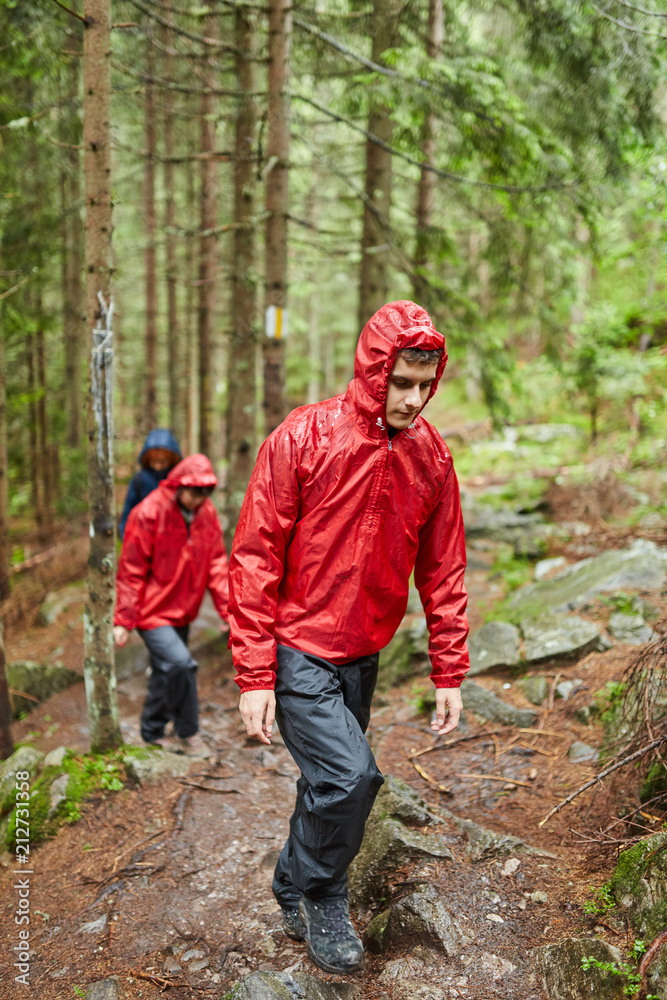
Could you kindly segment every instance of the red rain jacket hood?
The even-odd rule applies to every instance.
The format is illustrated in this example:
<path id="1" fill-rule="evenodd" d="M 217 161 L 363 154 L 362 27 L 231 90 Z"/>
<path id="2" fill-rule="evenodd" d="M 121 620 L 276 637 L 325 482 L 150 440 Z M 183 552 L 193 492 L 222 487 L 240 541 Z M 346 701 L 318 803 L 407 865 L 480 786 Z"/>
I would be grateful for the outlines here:
<path id="1" fill-rule="evenodd" d="M 166 625 L 181 627 L 193 621 L 197 614 L 206 589 L 210 591 L 218 613 L 226 620 L 228 612 L 228 565 L 218 517 L 212 502 L 208 497 L 194 515 L 188 529 L 175 494 L 179 487 L 199 487 L 216 486 L 217 480 L 208 457 L 196 453 L 179 462 L 160 485 L 129 513 L 117 575 L 117 597 L 114 624 L 133 629 L 149 630 Z"/>
<path id="2" fill-rule="evenodd" d="M 408 428 L 389 439 L 384 417 L 388 378 L 399 350 L 410 347 L 444 351 L 428 398 L 434 393 L 447 360 L 443 336 L 436 331 L 427 312 L 413 302 L 401 301 L 385 305 L 367 323 L 356 346 L 355 375 L 344 395 L 293 410 L 263 444 L 243 504 L 230 561 L 230 639 L 241 691 L 274 688 L 276 642 L 340 663 L 378 652 L 393 636 L 405 613 L 412 570 L 423 602 L 430 635 L 431 675 L 437 687 L 458 687 L 468 668 L 464 537 L 458 488 L 450 453 L 436 430 L 419 415 Z"/>

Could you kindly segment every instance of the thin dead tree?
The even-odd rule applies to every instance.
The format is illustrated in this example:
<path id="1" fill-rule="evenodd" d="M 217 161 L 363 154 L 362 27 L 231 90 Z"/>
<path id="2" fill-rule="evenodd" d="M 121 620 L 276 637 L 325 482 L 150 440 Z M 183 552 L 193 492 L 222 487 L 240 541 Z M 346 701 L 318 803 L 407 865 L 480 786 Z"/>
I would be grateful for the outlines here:
<path id="1" fill-rule="evenodd" d="M 152 81 L 154 74 L 154 55 L 151 23 L 148 19 L 145 24 L 146 49 L 146 81 L 144 85 L 144 131 L 146 151 L 144 162 L 144 190 L 143 211 L 145 226 L 145 297 L 146 305 L 145 328 L 145 404 L 144 431 L 148 432 L 157 426 L 158 411 L 157 404 L 157 299 L 156 244 L 155 177 L 156 136 L 156 112 L 154 88 Z"/>
<path id="2" fill-rule="evenodd" d="M 6 669 L 6 661 L 2 625 L 0 621 L 0 760 L 7 759 L 12 753 L 14 748 L 11 730 L 12 713 Z"/>
<path id="3" fill-rule="evenodd" d="M 284 343 L 287 327 L 287 228 L 289 205 L 288 195 L 289 125 L 289 99 L 287 89 L 288 82 L 292 25 L 292 6 L 290 0 L 268 0 L 269 29 L 268 52 L 268 131 L 265 176 L 265 206 L 267 214 L 265 229 L 265 335 L 263 340 L 264 404 L 267 435 L 282 422 L 286 414 Z"/>
<path id="4" fill-rule="evenodd" d="M 413 295 L 416 302 L 429 308 L 429 283 L 427 271 L 429 258 L 429 238 L 438 179 L 434 171 L 422 168 L 417 195 L 416 245 L 414 262 Z M 441 52 L 444 36 L 443 0 L 430 0 L 429 5 L 428 36 L 426 44 L 427 55 L 432 59 L 437 59 Z M 436 115 L 431 111 L 427 111 L 423 122 L 421 146 L 425 165 L 431 166 L 435 165 L 435 154 L 436 150 L 435 133 Z"/>
<path id="5" fill-rule="evenodd" d="M 91 372 L 87 420 L 90 539 L 87 579 L 88 592 L 84 616 L 84 673 L 92 750 L 101 751 L 118 746 L 122 741 L 118 717 L 112 624 L 115 592 L 115 517 L 113 483 L 113 434 L 112 331 L 113 305 L 111 293 L 112 263 L 112 209 L 110 183 L 110 41 L 111 21 L 110 0 L 84 0 L 85 23 L 83 59 L 86 222 L 85 256 L 86 264 L 86 322 L 91 334 Z"/>
<path id="6" fill-rule="evenodd" d="M 235 8 L 236 72 L 240 93 L 236 118 L 234 192 L 234 224 L 231 283 L 231 326 L 228 377 L 227 434 L 227 515 L 230 534 L 234 531 L 255 458 L 256 446 L 256 363 L 257 345 L 256 334 L 257 290 L 255 252 L 255 210 L 256 180 L 255 153 L 257 118 L 256 102 L 253 94 L 255 87 L 255 23 L 253 13 L 242 4 Z"/>

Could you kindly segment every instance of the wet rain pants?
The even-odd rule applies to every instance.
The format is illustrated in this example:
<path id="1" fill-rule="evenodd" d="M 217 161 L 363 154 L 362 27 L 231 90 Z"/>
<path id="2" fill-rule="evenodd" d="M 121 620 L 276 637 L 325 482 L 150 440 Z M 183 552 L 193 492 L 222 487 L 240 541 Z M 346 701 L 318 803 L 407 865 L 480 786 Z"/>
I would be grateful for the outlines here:
<path id="1" fill-rule="evenodd" d="M 145 742 L 150 743 L 163 736 L 167 722 L 173 719 L 175 735 L 183 739 L 193 735 L 198 731 L 198 706 L 196 680 L 197 665 L 187 648 L 188 626 L 180 627 L 162 626 L 155 629 L 138 631 L 149 652 L 152 671 L 149 680 L 147 693 L 141 717 L 141 736 Z"/>
<path id="2" fill-rule="evenodd" d="M 378 654 L 362 657 L 338 666 L 320 657 L 278 644 L 276 679 L 276 717 L 284 742 L 301 771 L 297 786 L 296 806 L 290 821 L 290 834 L 277 863 L 273 883 L 273 893 L 281 906 L 296 908 L 302 895 L 314 900 L 345 897 L 347 892 L 347 868 L 360 849 L 367 817 L 383 780 L 364 734 L 370 718 L 370 707 L 377 676 Z"/>

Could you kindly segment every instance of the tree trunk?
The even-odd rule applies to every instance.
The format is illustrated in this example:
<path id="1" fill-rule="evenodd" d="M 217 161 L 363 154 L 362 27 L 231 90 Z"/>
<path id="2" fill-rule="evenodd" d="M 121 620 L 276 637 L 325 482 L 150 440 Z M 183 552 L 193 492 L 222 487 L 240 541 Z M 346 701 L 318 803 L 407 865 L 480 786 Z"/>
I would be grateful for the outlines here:
<path id="1" fill-rule="evenodd" d="M 308 404 L 314 403 L 322 398 L 321 387 L 323 374 L 321 341 L 319 319 L 319 304 L 318 275 L 317 269 L 313 269 L 308 277 L 313 288 L 309 296 L 308 308 L 309 312 L 308 333 L 309 377 L 307 395 Z M 313 181 L 307 196 L 305 206 L 305 213 L 308 223 L 316 229 L 317 223 L 317 194 L 320 184 L 320 180 L 316 163 L 313 170 Z"/>
<path id="2" fill-rule="evenodd" d="M 66 440 L 69 447 L 78 448 L 82 445 L 83 423 L 82 362 L 84 350 L 84 296 L 82 276 L 83 266 L 83 229 L 81 213 L 81 191 L 80 156 L 78 147 L 81 142 L 81 129 L 78 116 L 72 114 L 71 118 L 66 117 L 61 129 L 63 140 L 69 147 L 63 154 L 62 189 L 63 237 L 63 313 L 65 344 L 65 356 Z M 68 88 L 75 95 L 78 89 L 79 71 L 78 54 L 70 59 L 67 76 Z M 71 45 L 80 51 L 80 39 L 70 39 Z"/>
<path id="3" fill-rule="evenodd" d="M 283 420 L 287 410 L 285 384 L 284 342 L 287 331 L 287 228 L 288 207 L 289 113 L 288 82 L 292 23 L 292 8 L 289 0 L 268 0 L 269 28 L 268 53 L 268 80 L 269 102 L 268 107 L 267 168 L 265 194 L 267 217 L 265 231 L 265 335 L 263 342 L 264 380 L 264 406 L 267 434 L 271 433 Z"/>
<path id="4" fill-rule="evenodd" d="M 145 329 L 145 401 L 144 434 L 157 426 L 157 298 L 156 263 L 155 171 L 156 139 L 156 117 L 154 88 L 151 81 L 154 75 L 154 57 L 150 22 L 146 20 L 146 63 L 147 81 L 145 85 L 144 116 L 146 154 L 144 162 L 144 197 L 143 210 L 145 222 L 145 286 L 146 306 Z"/>
<path id="5" fill-rule="evenodd" d="M 164 113 L 164 140 L 165 162 L 164 173 L 165 199 L 167 316 L 169 424 L 180 444 L 185 447 L 184 434 L 183 389 L 185 363 L 182 348 L 179 352 L 179 334 L 177 302 L 177 271 L 175 225 L 174 165 L 170 160 L 174 153 L 174 121 L 172 103 L 172 91 L 167 88 L 163 91 Z M 173 58 L 171 52 L 174 37 L 170 28 L 164 27 L 163 40 L 166 52 L 163 71 L 165 80 L 171 81 L 173 73 Z"/>
<path id="6" fill-rule="evenodd" d="M 391 234 L 389 224 L 392 182 L 392 154 L 370 140 L 366 141 L 366 172 L 363 226 L 361 245 L 362 256 L 360 272 L 359 325 L 360 331 L 369 318 L 387 301 L 388 287 L 388 269 L 391 251 Z M 372 57 L 374 62 L 382 64 L 385 51 L 398 43 L 398 0 L 373 0 L 373 34 Z M 368 131 L 388 144 L 392 141 L 393 126 L 389 116 L 389 108 L 381 103 L 376 103 L 371 95 L 371 104 L 368 121 Z"/>
<path id="7" fill-rule="evenodd" d="M 44 519 L 43 512 L 41 482 L 38 460 L 38 414 L 37 397 L 38 393 L 35 358 L 35 333 L 28 332 L 26 339 L 29 403 L 29 444 L 31 491 L 31 499 L 37 525 L 41 527 Z"/>
<path id="8" fill-rule="evenodd" d="M 198 435 L 198 366 L 197 355 L 198 341 L 196 328 L 195 292 L 197 276 L 197 259 L 195 238 L 188 238 L 186 243 L 185 258 L 186 281 L 185 312 L 184 320 L 185 328 L 185 376 L 183 388 L 183 402 L 185 417 L 185 440 L 182 444 L 184 454 L 197 451 Z M 186 172 L 186 188 L 185 195 L 187 219 L 195 219 L 197 210 L 195 186 L 195 171 L 189 168 Z M 195 123 L 193 119 L 189 124 L 188 142 L 194 146 L 195 138 L 195 131 L 192 127 Z"/>
<path id="9" fill-rule="evenodd" d="M 8 464 L 7 441 L 6 376 L 5 342 L 3 333 L 0 333 L 0 602 L 4 601 L 10 594 L 9 577 L 10 547 L 8 536 Z M 0 719 L 2 714 L 2 699 L 0 690 Z M 0 756 L 2 755 L 1 746 L 2 738 L 0 734 Z M 2 675 L 0 671 L 0 687 L 2 682 Z"/>
<path id="10" fill-rule="evenodd" d="M 217 257 L 217 235 L 210 233 L 217 225 L 217 176 L 218 168 L 216 160 L 212 157 L 202 159 L 200 200 L 201 208 L 201 223 L 199 275 L 198 341 L 199 349 L 199 451 L 210 455 L 213 442 L 214 420 L 212 365 L 212 347 L 216 299 Z M 216 130 L 215 114 L 216 98 L 211 94 L 203 93 L 201 105 L 201 152 L 205 154 L 215 150 Z M 219 10 L 209 4 L 208 14 L 203 22 L 203 32 L 208 37 L 217 39 L 219 35 Z M 216 86 L 215 53 L 204 57 L 202 85 L 213 90 Z"/>
<path id="11" fill-rule="evenodd" d="M 431 171 L 422 169 L 418 188 L 416 214 L 417 218 L 416 243 L 414 264 L 413 291 L 413 299 L 427 308 L 431 308 L 430 295 L 430 287 L 427 273 L 429 257 L 429 235 L 432 223 L 432 216 L 437 185 L 437 176 Z M 444 20 L 442 0 L 429 0 L 429 18 L 426 51 L 430 59 L 436 59 L 440 56 L 444 35 Z M 436 117 L 433 113 L 427 113 L 422 128 L 422 157 L 425 163 L 433 165 L 435 161 L 435 143 L 434 132 Z"/>
<path id="12" fill-rule="evenodd" d="M 230 313 L 232 322 L 230 340 L 228 376 L 227 438 L 227 511 L 229 535 L 233 537 L 244 495 L 254 463 L 256 451 L 256 315 L 255 208 L 255 149 L 257 116 L 253 92 L 255 88 L 255 28 L 253 15 L 245 6 L 236 6 L 235 14 L 236 75 L 239 89 L 244 94 L 239 98 L 236 121 L 234 193 L 234 222 L 239 227 L 234 230 Z"/>
<path id="13" fill-rule="evenodd" d="M 43 502 L 43 522 L 47 530 L 52 526 L 53 518 L 53 504 L 52 463 L 48 435 L 45 342 L 44 332 L 41 325 L 36 334 L 36 351 L 38 390 L 37 410 L 38 426 L 38 466 Z"/>
<path id="14" fill-rule="evenodd" d="M 2 628 L 2 624 L 0 621 L 0 760 L 5 760 L 12 754 L 14 749 L 11 731 L 12 712 L 6 670 L 6 661 Z"/>
<path id="15" fill-rule="evenodd" d="M 84 0 L 85 19 L 83 64 L 86 231 L 86 324 L 91 333 L 91 376 L 87 422 L 90 531 L 90 544 L 87 579 L 88 594 L 84 615 L 84 673 L 92 750 L 99 751 L 118 746 L 122 741 L 118 719 L 112 626 L 114 602 L 115 563 L 115 517 L 113 483 L 113 461 L 112 304 L 111 291 L 112 257 L 111 249 L 112 215 L 110 184 L 110 0 Z"/>

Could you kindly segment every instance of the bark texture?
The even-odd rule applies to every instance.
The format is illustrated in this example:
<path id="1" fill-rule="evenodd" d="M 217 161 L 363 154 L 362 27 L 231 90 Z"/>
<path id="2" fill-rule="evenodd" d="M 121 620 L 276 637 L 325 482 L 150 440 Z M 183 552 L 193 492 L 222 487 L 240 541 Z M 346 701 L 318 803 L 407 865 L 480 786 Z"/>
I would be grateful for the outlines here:
<path id="1" fill-rule="evenodd" d="M 199 361 L 199 451 L 210 456 L 213 442 L 214 420 L 212 362 L 212 350 L 216 300 L 217 254 L 217 235 L 211 232 L 217 224 L 217 162 L 213 156 L 203 157 L 201 168 L 201 187 L 200 192 L 201 208 L 200 225 L 202 232 L 200 239 L 198 329 Z M 215 108 L 217 98 L 210 93 L 203 93 L 201 103 L 201 150 L 203 154 L 214 152 L 216 135 Z M 215 54 L 203 56 L 202 84 L 206 88 L 214 89 L 217 83 L 215 66 L 216 60 Z M 219 39 L 219 12 L 215 6 L 209 5 L 209 13 L 203 23 L 203 32 L 206 37 Z"/>
<path id="2" fill-rule="evenodd" d="M 87 580 L 88 592 L 84 616 L 84 674 L 92 750 L 98 751 L 118 746 L 122 741 L 118 719 L 112 626 L 114 602 L 115 556 L 115 518 L 113 484 L 113 459 L 112 306 L 111 291 L 112 269 L 111 239 L 112 215 L 110 184 L 110 0 L 85 0 L 84 57 L 83 61 L 86 224 L 86 324 L 91 333 L 91 376 L 87 415 L 90 539 Z"/>
<path id="3" fill-rule="evenodd" d="M 428 267 L 430 251 L 430 235 L 437 182 L 437 176 L 431 171 L 422 169 L 418 187 L 416 213 L 416 242 L 414 264 L 413 299 L 427 308 L 431 308 L 428 275 Z M 429 0 L 429 11 L 428 36 L 426 44 L 427 55 L 432 59 L 437 59 L 440 55 L 444 38 L 444 17 L 442 0 Z M 436 116 L 430 113 L 425 116 L 422 131 L 422 155 L 425 163 L 432 166 L 435 162 L 435 132 Z"/>
<path id="4" fill-rule="evenodd" d="M 9 577 L 10 546 L 8 536 L 8 468 L 7 435 L 6 380 L 5 342 L 4 336 L 0 334 L 0 602 L 5 600 L 10 594 Z M 0 675 L 0 684 L 2 679 Z"/>
<path id="5" fill-rule="evenodd" d="M 361 243 L 362 258 L 360 271 L 359 326 L 360 331 L 369 318 L 388 300 L 388 270 L 391 254 L 391 232 L 389 223 L 392 186 L 392 158 L 390 153 L 371 140 L 366 141 L 366 170 L 363 227 Z M 373 33 L 372 60 L 383 65 L 385 51 L 397 44 L 399 7 L 397 0 L 373 0 Z M 368 131 L 388 144 L 392 142 L 393 125 L 389 116 L 390 109 L 382 103 L 372 100 L 368 121 Z"/>
<path id="6" fill-rule="evenodd" d="M 0 760 L 7 759 L 12 753 L 14 748 L 11 729 L 12 712 L 6 670 L 6 661 L 1 621 L 0 623 Z"/>
<path id="7" fill-rule="evenodd" d="M 255 34 L 254 17 L 247 7 L 238 6 L 235 13 L 236 72 L 239 90 L 243 92 L 237 107 L 235 142 L 234 209 L 234 224 L 232 263 L 231 325 L 228 376 L 227 445 L 227 514 L 229 535 L 233 536 L 245 492 L 254 463 L 256 450 L 256 337 L 257 285 L 255 251 L 255 151 L 257 115 L 253 93 L 255 89 Z"/>
<path id="8" fill-rule="evenodd" d="M 281 310 L 280 330 L 285 331 L 287 297 L 287 231 L 288 209 L 289 109 L 288 84 L 292 21 L 292 8 L 289 0 L 269 0 L 268 82 L 269 98 L 265 205 L 267 213 L 265 232 L 265 311 L 272 307 Z M 264 404 L 267 435 L 284 420 L 287 409 L 285 385 L 284 335 L 263 338 Z"/>
<path id="9" fill-rule="evenodd" d="M 157 303 L 156 248 L 155 177 L 156 135 L 156 113 L 154 87 L 152 81 L 154 74 L 154 57 L 150 22 L 146 26 L 147 80 L 144 92 L 144 135 L 146 152 L 144 163 L 144 198 L 143 209 L 145 224 L 145 295 L 146 305 L 145 328 L 145 401 L 144 434 L 157 427 Z"/>

